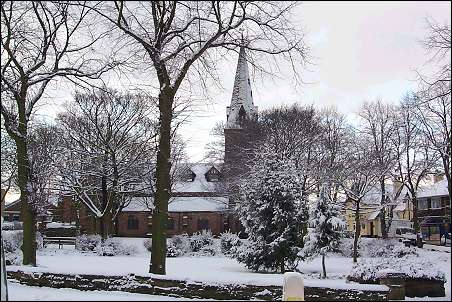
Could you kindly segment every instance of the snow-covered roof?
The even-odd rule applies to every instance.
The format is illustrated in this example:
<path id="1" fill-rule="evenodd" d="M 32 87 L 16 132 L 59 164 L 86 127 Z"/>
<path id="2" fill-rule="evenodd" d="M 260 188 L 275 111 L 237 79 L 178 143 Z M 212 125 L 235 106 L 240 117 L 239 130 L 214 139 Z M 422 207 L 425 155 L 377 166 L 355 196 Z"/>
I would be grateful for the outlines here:
<path id="1" fill-rule="evenodd" d="M 173 197 L 170 201 L 168 208 L 168 212 L 200 212 L 204 211 L 211 212 L 226 211 L 228 203 L 228 198 L 224 197 Z"/>
<path id="2" fill-rule="evenodd" d="M 393 211 L 397 211 L 396 212 L 400 211 L 400 212 L 404 211 L 407 207 L 407 206 L 406 202 L 399 202 L 396 207 L 395 207 Z"/>
<path id="3" fill-rule="evenodd" d="M 379 205 L 381 202 L 381 189 L 379 184 L 377 184 L 363 197 L 362 202 L 363 204 L 368 205 Z M 405 186 L 403 187 L 397 199 L 395 200 L 394 200 L 396 192 L 395 191 L 394 184 L 385 184 L 385 191 L 386 195 L 390 198 L 392 202 L 396 202 L 397 203 L 401 202 L 408 191 Z"/>
<path id="4" fill-rule="evenodd" d="M 214 212 L 223 211 L 227 209 L 228 203 L 228 198 L 224 197 L 172 197 L 169 202 L 168 207 L 168 212 Z M 152 202 L 152 198 L 134 197 L 128 205 L 123 211 L 138 212 L 147 211 L 151 210 L 148 208 L 153 208 Z"/>
<path id="5" fill-rule="evenodd" d="M 173 192 L 215 192 L 216 189 L 215 182 L 208 182 L 206 178 L 205 179 L 205 174 L 214 166 L 209 164 L 203 163 L 193 164 L 188 168 L 196 175 L 194 181 L 177 181 L 173 186 Z"/>
<path id="6" fill-rule="evenodd" d="M 251 85 L 246 54 L 244 47 L 241 47 L 240 49 L 235 78 L 232 96 L 230 105 L 227 109 L 227 120 L 225 128 L 236 128 L 240 127 L 239 123 L 239 113 L 242 107 L 248 118 L 257 115 L 258 106 L 254 106 Z"/>
<path id="7" fill-rule="evenodd" d="M 367 220 L 372 220 L 376 219 L 380 212 L 380 209 L 378 209 L 372 212 L 368 215 Z"/>
<path id="8" fill-rule="evenodd" d="M 417 197 L 419 198 L 428 197 L 439 196 L 443 196 L 448 195 L 447 179 L 444 179 L 430 186 L 427 186 L 419 189 L 417 193 Z"/>

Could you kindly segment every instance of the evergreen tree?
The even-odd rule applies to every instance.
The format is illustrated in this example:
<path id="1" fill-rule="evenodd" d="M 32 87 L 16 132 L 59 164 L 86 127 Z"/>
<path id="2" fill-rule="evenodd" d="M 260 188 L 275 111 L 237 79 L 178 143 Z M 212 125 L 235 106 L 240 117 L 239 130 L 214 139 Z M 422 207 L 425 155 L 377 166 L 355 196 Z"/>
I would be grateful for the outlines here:
<path id="1" fill-rule="evenodd" d="M 247 267 L 256 271 L 262 269 L 279 270 L 283 273 L 287 268 L 292 269 L 296 267 L 298 256 L 302 246 L 302 226 L 306 223 L 307 215 L 306 203 L 302 198 L 301 185 L 294 166 L 291 161 L 280 159 L 278 155 L 269 151 L 258 153 L 248 176 L 244 181 L 241 187 L 241 196 L 237 206 L 238 215 L 249 237 L 249 243 L 246 249 L 237 255 L 237 260 L 244 263 Z"/>
<path id="2" fill-rule="evenodd" d="M 311 228 L 303 240 L 305 242 L 302 255 L 308 258 L 311 258 L 318 255 L 322 255 L 322 277 L 326 279 L 325 257 L 328 252 L 333 252 L 338 251 L 340 240 L 343 236 L 346 228 L 346 224 L 341 218 L 340 208 L 335 204 L 333 202 L 330 196 L 330 187 L 325 183 L 321 188 L 319 198 L 313 207 L 311 207 L 309 214 L 309 225 Z"/>

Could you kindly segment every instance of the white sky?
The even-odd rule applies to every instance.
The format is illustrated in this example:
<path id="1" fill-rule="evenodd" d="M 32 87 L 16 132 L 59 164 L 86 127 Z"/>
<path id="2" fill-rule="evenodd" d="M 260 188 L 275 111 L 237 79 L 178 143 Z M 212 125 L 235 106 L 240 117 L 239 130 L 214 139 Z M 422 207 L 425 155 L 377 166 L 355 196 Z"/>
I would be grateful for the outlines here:
<path id="1" fill-rule="evenodd" d="M 451 15 L 451 2 L 303 2 L 294 14 L 294 21 L 303 25 L 307 32 L 306 39 L 311 48 L 311 55 L 316 58 L 315 63 L 302 73 L 303 80 L 309 83 L 295 89 L 289 76 L 284 72 L 280 75 L 283 79 L 252 80 L 254 103 L 261 109 L 297 102 L 301 104 L 314 104 L 317 108 L 333 105 L 352 118 L 359 108 L 362 102 L 380 97 L 386 102 L 396 102 L 408 91 L 416 88 L 414 68 L 424 68 L 428 57 L 420 42 L 427 32 L 425 19 L 428 15 L 441 23 L 450 23 Z M 181 127 L 181 133 L 188 142 L 187 152 L 192 162 L 202 160 L 205 150 L 205 144 L 211 140 L 209 133 L 217 121 L 226 121 L 226 107 L 230 101 L 235 73 L 236 62 L 221 65 L 221 70 L 223 90 L 215 89 L 210 96 L 213 101 L 206 105 L 192 117 L 190 122 Z M 54 103 L 42 107 L 40 113 L 46 115 L 57 108 Z M 59 97 L 55 102 L 60 103 L 64 97 Z M 62 92 L 57 95 L 66 94 Z"/>

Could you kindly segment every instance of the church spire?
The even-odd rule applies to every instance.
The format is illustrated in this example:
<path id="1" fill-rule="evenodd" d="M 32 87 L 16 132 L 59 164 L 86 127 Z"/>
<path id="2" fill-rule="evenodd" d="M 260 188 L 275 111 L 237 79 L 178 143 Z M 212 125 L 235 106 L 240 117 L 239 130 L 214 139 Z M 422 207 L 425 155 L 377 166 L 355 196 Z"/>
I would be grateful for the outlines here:
<path id="1" fill-rule="evenodd" d="M 252 118 L 257 116 L 257 106 L 254 106 L 250 79 L 246 55 L 245 49 L 242 45 L 240 49 L 235 78 L 231 102 L 230 106 L 227 107 L 227 117 L 226 128 L 241 128 L 241 121 L 245 118 Z"/>

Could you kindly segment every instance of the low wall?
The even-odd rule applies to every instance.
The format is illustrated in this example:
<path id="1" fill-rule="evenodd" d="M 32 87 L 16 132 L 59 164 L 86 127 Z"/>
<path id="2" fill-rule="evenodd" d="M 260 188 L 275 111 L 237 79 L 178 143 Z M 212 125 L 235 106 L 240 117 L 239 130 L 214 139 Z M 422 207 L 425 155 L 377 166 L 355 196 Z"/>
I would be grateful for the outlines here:
<path id="1" fill-rule="evenodd" d="M 236 285 L 229 284 L 219 285 L 209 285 L 201 283 L 161 279 L 131 275 L 123 276 L 81 275 L 73 275 L 50 273 L 46 273 L 15 271 L 7 271 L 8 278 L 17 280 L 21 283 L 33 286 L 39 286 L 63 288 L 70 288 L 84 290 L 114 290 L 135 293 L 204 299 L 233 300 L 248 300 L 256 298 L 262 300 L 280 300 L 282 296 L 282 287 L 276 286 Z M 354 300 L 363 300 L 368 301 L 387 300 L 388 291 L 381 290 L 376 291 L 357 289 L 338 289 L 318 287 L 305 287 L 305 300 L 309 301 Z"/>

